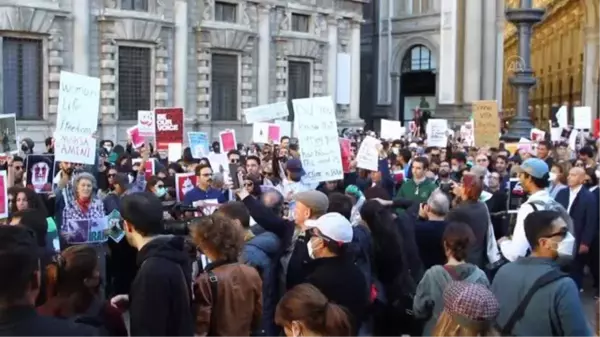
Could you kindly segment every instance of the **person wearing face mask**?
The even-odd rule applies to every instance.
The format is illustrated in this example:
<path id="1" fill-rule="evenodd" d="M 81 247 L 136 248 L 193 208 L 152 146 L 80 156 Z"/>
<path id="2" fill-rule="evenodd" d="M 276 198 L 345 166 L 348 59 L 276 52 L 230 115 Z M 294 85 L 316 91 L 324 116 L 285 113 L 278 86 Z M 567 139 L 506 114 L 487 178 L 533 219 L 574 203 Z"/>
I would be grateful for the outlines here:
<path id="1" fill-rule="evenodd" d="M 367 293 L 367 285 L 364 275 L 356 265 L 347 250 L 353 238 L 353 230 L 350 221 L 338 213 L 327 213 L 315 220 L 305 220 L 305 226 L 311 233 L 310 239 L 307 243 L 308 254 L 311 259 L 307 267 L 308 275 L 306 282 L 316 286 L 329 300 L 346 308 L 350 314 L 353 334 L 356 335 L 368 312 L 369 300 Z"/>
<path id="2" fill-rule="evenodd" d="M 21 142 L 21 147 L 20 147 L 23 154 L 26 155 L 33 154 L 33 149 L 35 144 L 31 138 L 23 138 Z"/>
<path id="3" fill-rule="evenodd" d="M 560 260 L 571 260 L 575 241 L 560 213 L 555 211 L 545 210 L 531 213 L 525 219 L 525 235 L 531 250 L 531 255 L 505 265 L 497 273 L 490 288 L 500 303 L 500 311 L 496 321 L 502 336 L 593 336 L 584 312 L 578 288 L 574 281 L 565 274 L 560 272 Z M 518 306 L 525 306 L 519 317 L 513 317 Z"/>
<path id="4" fill-rule="evenodd" d="M 167 192 L 167 190 L 163 181 L 163 180 L 156 176 L 152 176 L 147 182 L 146 187 L 146 191 L 155 194 L 159 199 L 164 200 L 168 200 L 170 197 Z"/>
<path id="5" fill-rule="evenodd" d="M 113 141 L 109 140 L 103 140 L 102 142 L 102 146 L 106 151 L 109 155 L 111 153 L 114 147 L 114 145 Z"/>

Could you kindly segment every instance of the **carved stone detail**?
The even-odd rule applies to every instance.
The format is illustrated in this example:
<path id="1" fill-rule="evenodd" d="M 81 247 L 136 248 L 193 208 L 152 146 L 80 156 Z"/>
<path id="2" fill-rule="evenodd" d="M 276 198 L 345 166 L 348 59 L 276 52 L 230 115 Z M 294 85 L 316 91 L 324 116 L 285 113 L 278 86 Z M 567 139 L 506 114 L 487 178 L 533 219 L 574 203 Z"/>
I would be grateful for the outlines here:
<path id="1" fill-rule="evenodd" d="M 9 31 L 16 31 L 48 34 L 54 22 L 55 16 L 51 11 L 30 7 L 0 7 L 0 30 Z"/>
<path id="2" fill-rule="evenodd" d="M 214 12 L 214 4 L 215 6 L 214 0 L 204 0 L 204 4 L 203 19 L 208 21 L 213 20 Z"/>
<path id="3" fill-rule="evenodd" d="M 156 43 L 163 27 L 161 23 L 153 21 L 132 19 L 121 19 L 115 21 L 115 38 L 120 39 L 150 42 Z"/>

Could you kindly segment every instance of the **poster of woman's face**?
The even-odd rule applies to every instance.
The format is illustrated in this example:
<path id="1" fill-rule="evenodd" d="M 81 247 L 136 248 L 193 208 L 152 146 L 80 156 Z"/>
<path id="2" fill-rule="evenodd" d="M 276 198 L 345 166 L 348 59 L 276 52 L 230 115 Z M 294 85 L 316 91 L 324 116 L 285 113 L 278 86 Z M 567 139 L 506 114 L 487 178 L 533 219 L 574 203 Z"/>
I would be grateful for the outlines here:
<path id="1" fill-rule="evenodd" d="M 0 132 L 1 136 L 0 139 L 2 143 L 2 148 L 0 152 L 5 153 L 13 153 L 13 154 L 18 152 L 17 142 L 16 125 L 16 116 L 13 114 L 8 114 L 4 115 L 0 115 Z"/>

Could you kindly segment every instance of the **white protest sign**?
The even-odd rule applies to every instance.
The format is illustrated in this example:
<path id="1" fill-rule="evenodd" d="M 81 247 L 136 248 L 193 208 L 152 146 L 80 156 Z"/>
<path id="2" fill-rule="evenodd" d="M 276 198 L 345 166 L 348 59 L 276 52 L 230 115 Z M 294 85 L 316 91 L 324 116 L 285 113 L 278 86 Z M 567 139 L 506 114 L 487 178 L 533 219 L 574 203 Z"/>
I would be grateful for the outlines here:
<path id="1" fill-rule="evenodd" d="M 176 162 L 180 160 L 182 155 L 182 144 L 180 143 L 169 143 L 168 146 L 168 153 L 167 151 L 168 157 L 168 161 L 171 162 Z"/>
<path id="2" fill-rule="evenodd" d="M 253 134 L 252 141 L 258 143 L 268 143 L 272 141 L 274 144 L 278 144 L 280 139 L 280 128 L 279 124 L 258 122 L 253 124 Z"/>
<path id="3" fill-rule="evenodd" d="M 298 140 L 300 145 L 300 152 L 303 168 L 306 173 L 304 180 L 308 183 L 316 183 L 326 181 L 331 181 L 343 179 L 343 171 L 336 116 L 334 105 L 331 96 L 300 99 L 296 99 L 292 101 L 295 114 L 295 125 L 297 128 Z"/>
<path id="4" fill-rule="evenodd" d="M 284 120 L 275 120 L 274 123 L 280 126 L 280 136 L 282 137 L 286 136 L 288 137 L 292 137 L 292 122 Z"/>
<path id="5" fill-rule="evenodd" d="M 151 111 L 145 110 L 138 110 L 138 126 L 140 135 L 147 137 L 154 137 L 155 133 L 155 112 L 150 110 Z"/>
<path id="6" fill-rule="evenodd" d="M 561 140 L 561 137 L 563 129 L 562 127 L 559 127 L 555 128 L 551 128 L 551 141 L 557 142 Z"/>
<path id="7" fill-rule="evenodd" d="M 592 123 L 592 114 L 591 107 L 585 106 L 581 107 L 574 107 L 574 128 L 580 130 L 593 130 Z"/>
<path id="8" fill-rule="evenodd" d="M 572 150 L 576 150 L 577 136 L 578 138 L 579 132 L 577 129 L 572 129 L 570 135 L 569 134 L 568 144 L 570 149 Z"/>
<path id="9" fill-rule="evenodd" d="M 448 140 L 447 132 L 448 128 L 446 119 L 429 119 L 426 130 L 427 132 L 427 145 L 433 147 L 446 147 Z"/>
<path id="10" fill-rule="evenodd" d="M 560 107 L 556 114 L 557 124 L 558 122 L 559 127 L 565 128 L 569 125 L 568 124 L 567 107 L 563 105 L 563 106 Z"/>
<path id="11" fill-rule="evenodd" d="M 263 105 L 256 107 L 246 109 L 245 108 L 243 112 L 247 123 L 252 124 L 258 122 L 262 122 L 269 121 L 286 117 L 289 115 L 288 107 L 287 102 L 278 102 L 271 104 Z"/>
<path id="12" fill-rule="evenodd" d="M 79 163 L 91 165 L 95 164 L 96 156 L 96 139 L 90 134 L 87 135 L 79 133 L 67 132 L 56 132 L 54 135 L 55 160 L 73 163 Z"/>
<path id="13" fill-rule="evenodd" d="M 530 131 L 530 139 L 533 141 L 538 141 L 536 142 L 543 141 L 545 138 L 545 131 L 536 128 L 532 128 Z"/>
<path id="14" fill-rule="evenodd" d="M 382 139 L 386 139 L 393 140 L 400 139 L 400 137 L 404 135 L 400 121 L 396 121 L 384 119 L 381 120 L 380 136 Z"/>
<path id="15" fill-rule="evenodd" d="M 364 169 L 372 171 L 378 171 L 378 165 L 379 155 L 378 146 L 380 145 L 380 141 L 375 138 L 370 136 L 366 136 L 363 140 L 357 153 L 356 159 L 358 168 Z"/>
<path id="16" fill-rule="evenodd" d="M 63 71 L 61 71 L 57 114 L 57 119 L 55 132 L 61 133 L 63 132 L 84 134 L 90 136 L 97 131 L 98 118 L 100 102 L 100 79 Z"/>

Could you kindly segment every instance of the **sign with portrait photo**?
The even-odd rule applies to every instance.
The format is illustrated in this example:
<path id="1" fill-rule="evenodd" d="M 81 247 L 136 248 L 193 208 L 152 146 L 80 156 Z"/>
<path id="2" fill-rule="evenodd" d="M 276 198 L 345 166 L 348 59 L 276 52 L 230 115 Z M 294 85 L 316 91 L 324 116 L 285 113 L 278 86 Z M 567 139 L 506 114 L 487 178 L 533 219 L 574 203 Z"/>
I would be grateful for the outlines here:
<path id="1" fill-rule="evenodd" d="M 54 175 L 54 170 L 55 166 L 54 155 L 50 154 L 33 154 L 27 156 L 26 165 L 26 187 L 31 189 L 38 193 L 50 193 L 54 190 L 52 186 Z"/>

